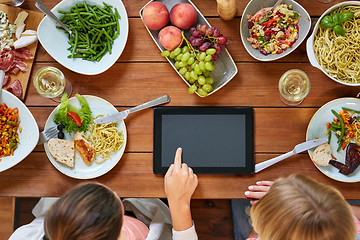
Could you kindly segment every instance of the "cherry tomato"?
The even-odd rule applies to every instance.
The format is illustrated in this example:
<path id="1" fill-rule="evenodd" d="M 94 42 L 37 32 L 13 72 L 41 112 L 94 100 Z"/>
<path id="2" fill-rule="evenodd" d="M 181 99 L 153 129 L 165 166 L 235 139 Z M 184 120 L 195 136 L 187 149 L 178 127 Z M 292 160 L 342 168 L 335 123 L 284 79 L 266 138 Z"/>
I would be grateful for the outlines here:
<path id="1" fill-rule="evenodd" d="M 67 114 L 74 122 L 77 126 L 81 126 L 81 120 L 77 113 L 70 111 L 68 111 Z"/>

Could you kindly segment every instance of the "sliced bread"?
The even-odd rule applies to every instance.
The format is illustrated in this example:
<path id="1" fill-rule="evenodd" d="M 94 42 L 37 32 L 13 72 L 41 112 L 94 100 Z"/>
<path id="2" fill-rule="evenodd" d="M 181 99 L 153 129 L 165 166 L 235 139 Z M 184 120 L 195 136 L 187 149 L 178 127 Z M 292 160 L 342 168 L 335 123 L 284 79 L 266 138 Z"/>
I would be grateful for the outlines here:
<path id="1" fill-rule="evenodd" d="M 75 157 L 74 142 L 66 140 L 53 138 L 48 141 L 48 148 L 50 153 L 54 158 L 55 160 L 68 166 L 72 169 L 74 167 Z"/>
<path id="2" fill-rule="evenodd" d="M 313 152 L 312 157 L 311 157 L 313 162 L 320 166 L 327 166 L 332 158 L 330 146 L 328 143 L 324 143 L 316 148 Z"/>

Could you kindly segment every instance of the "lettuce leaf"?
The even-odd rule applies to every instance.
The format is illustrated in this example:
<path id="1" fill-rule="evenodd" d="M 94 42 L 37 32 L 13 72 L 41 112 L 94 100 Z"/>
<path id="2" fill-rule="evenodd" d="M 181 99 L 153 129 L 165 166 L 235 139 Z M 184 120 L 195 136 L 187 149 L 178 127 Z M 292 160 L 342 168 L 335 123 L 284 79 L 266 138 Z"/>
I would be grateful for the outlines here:
<path id="1" fill-rule="evenodd" d="M 85 132 L 87 131 L 92 120 L 91 119 L 91 115 L 92 113 L 88 104 L 85 98 L 79 94 L 75 94 L 75 95 L 79 102 L 81 106 L 81 108 L 80 109 L 73 106 L 69 104 L 71 102 L 68 98 L 67 93 L 63 93 L 65 94 L 61 97 L 61 103 L 58 111 L 54 116 L 54 117 L 53 121 L 57 124 L 63 124 L 65 129 L 69 134 L 74 133 L 78 131 L 81 132 Z M 78 114 L 81 120 L 81 125 L 80 127 L 76 125 L 70 117 L 68 117 L 67 112 L 70 111 L 74 112 Z"/>

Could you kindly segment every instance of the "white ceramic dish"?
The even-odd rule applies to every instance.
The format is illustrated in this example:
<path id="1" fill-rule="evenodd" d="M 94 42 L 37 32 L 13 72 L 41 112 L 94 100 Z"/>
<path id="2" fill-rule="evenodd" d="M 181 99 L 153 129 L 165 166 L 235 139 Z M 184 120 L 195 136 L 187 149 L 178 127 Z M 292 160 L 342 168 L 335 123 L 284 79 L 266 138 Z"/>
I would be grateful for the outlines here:
<path id="1" fill-rule="evenodd" d="M 267 7 L 273 7 L 277 0 L 251 0 L 247 5 L 242 15 L 240 26 L 240 33 L 243 44 L 246 50 L 251 56 L 257 60 L 262 61 L 273 61 L 281 58 L 286 56 L 292 52 L 304 41 L 308 34 L 310 30 L 311 26 L 311 19 L 309 15 L 305 9 L 298 3 L 292 0 L 283 0 L 282 4 L 292 5 L 294 11 L 298 12 L 301 16 L 298 23 L 299 29 L 299 37 L 295 43 L 291 47 L 279 54 L 271 54 L 265 55 L 261 53 L 258 49 L 254 49 L 251 45 L 246 39 L 250 36 L 249 33 L 247 16 L 252 16 L 260 10 Z"/>
<path id="2" fill-rule="evenodd" d="M 333 118 L 335 117 L 331 111 L 332 110 L 339 112 L 344 107 L 360 111 L 360 99 L 354 98 L 341 98 L 329 102 L 322 106 L 314 115 L 309 123 L 306 136 L 306 140 L 314 139 L 315 135 L 319 138 L 328 137 L 326 136 L 327 130 L 326 125 L 328 122 L 332 122 Z M 325 166 L 319 166 L 314 164 L 322 173 L 329 177 L 338 181 L 345 182 L 360 182 L 360 166 L 354 172 L 347 176 L 340 173 L 339 174 L 339 170 L 331 165 Z M 346 149 L 338 152 L 336 150 L 338 146 L 336 137 L 332 136 L 330 144 L 333 156 L 340 162 L 345 163 L 345 159 Z M 310 159 L 314 149 L 308 151 Z"/>
<path id="3" fill-rule="evenodd" d="M 120 121 L 122 122 L 118 122 L 118 128 L 121 129 L 124 135 L 124 144 L 122 148 L 117 152 L 110 155 L 111 159 L 105 160 L 103 163 L 99 164 L 92 162 L 91 165 L 86 165 L 78 153 L 75 153 L 75 164 L 73 168 L 71 168 L 63 164 L 56 161 L 51 155 L 48 149 L 47 142 L 44 145 L 45 151 L 50 161 L 54 166 L 54 167 L 67 176 L 79 179 L 90 179 L 98 177 L 108 172 L 118 163 L 122 156 L 124 152 L 126 146 L 127 138 L 127 134 L 125 125 L 124 121 Z M 105 100 L 98 97 L 88 95 L 84 95 L 85 98 L 89 105 L 92 112 L 92 117 L 95 117 L 100 114 L 105 114 L 103 115 L 112 114 L 118 112 L 114 106 Z M 45 125 L 45 129 L 52 127 L 57 125 L 53 121 L 54 116 L 57 112 L 60 105 L 58 105 L 52 112 L 48 118 Z M 70 98 L 70 104 L 76 107 L 81 107 L 76 97 Z M 73 141 L 73 134 L 71 137 L 68 133 L 64 132 L 66 141 L 67 140 Z M 96 160 L 100 161 L 101 159 L 98 155 Z"/>
<path id="4" fill-rule="evenodd" d="M 217 91 L 225 85 L 237 74 L 238 70 L 236 65 L 232 58 L 227 49 L 226 49 L 219 54 L 219 60 L 214 62 L 215 70 L 211 72 L 211 78 L 213 78 L 214 82 L 212 85 L 213 89 L 207 96 L 209 96 Z M 196 9 L 197 13 L 197 20 L 194 25 L 195 26 L 200 23 L 201 24 L 205 24 L 210 27 L 210 25 L 202 14 L 190 0 L 158 0 L 165 5 L 170 13 L 171 8 L 175 5 L 179 3 L 188 3 L 192 5 Z M 145 24 L 144 24 L 147 30 L 154 41 L 160 50 L 161 52 L 165 50 L 160 43 L 158 39 L 158 34 L 160 30 L 151 30 L 147 28 Z M 171 59 L 167 57 L 168 61 L 174 69 L 187 85 L 190 87 L 189 83 L 178 71 L 175 67 L 175 62 Z M 144 7 L 148 4 L 154 0 L 151 0 L 141 9 L 139 13 L 142 20 L 143 20 L 142 14 Z M 189 30 L 184 31 L 186 37 L 190 36 Z M 201 97 L 197 92 L 195 93 Z"/>
<path id="5" fill-rule="evenodd" d="M 127 41 L 129 28 L 128 23 L 128 17 L 124 6 L 121 0 L 114 1 L 110 0 L 87 0 L 87 4 L 95 4 L 104 7 L 103 2 L 111 5 L 118 10 L 121 17 L 119 21 L 120 27 L 120 35 L 115 40 L 112 46 L 112 54 L 106 53 L 102 59 L 98 62 L 94 62 L 83 60 L 79 58 L 74 59 L 66 57 L 71 53 L 66 49 L 69 48 L 68 37 L 62 30 L 56 28 L 57 24 L 53 20 L 46 16 L 40 23 L 38 27 L 38 39 L 46 51 L 58 62 L 65 67 L 77 73 L 88 75 L 94 75 L 102 73 L 108 69 L 117 61 L 124 49 Z M 63 15 L 57 12 L 59 10 L 68 10 L 77 3 L 83 3 L 83 0 L 63 0 L 51 10 L 58 18 Z"/>
<path id="6" fill-rule="evenodd" d="M 327 15 L 336 9 L 342 6 L 347 5 L 360 5 L 360 1 L 349 1 L 345 2 L 342 2 L 335 5 L 331 7 L 323 13 L 317 22 L 311 35 L 308 39 L 306 45 L 306 49 L 309 61 L 312 66 L 319 69 L 320 70 L 327 76 L 334 81 L 339 83 L 342 84 L 350 86 L 360 86 L 360 83 L 355 83 L 357 84 L 352 83 L 348 83 L 341 81 L 336 78 L 329 75 L 320 65 L 315 55 L 313 46 L 314 42 L 314 38 L 317 31 L 320 26 L 320 22 L 322 18 L 326 15 Z"/>
<path id="7" fill-rule="evenodd" d="M 0 158 L 1 159 L 0 166 L 0 172 L 4 171 L 14 166 L 20 162 L 26 157 L 30 154 L 37 144 L 39 137 L 39 131 L 38 126 L 33 116 L 29 110 L 22 101 L 21 101 L 15 96 L 11 93 L 5 90 L 2 90 L 2 96 L 0 100 L 0 104 L 5 103 L 8 107 L 13 108 L 17 107 L 19 111 L 19 120 L 21 121 L 19 127 L 23 128 L 20 133 L 18 129 L 19 137 L 19 141 L 18 148 L 14 151 L 14 155 Z"/>

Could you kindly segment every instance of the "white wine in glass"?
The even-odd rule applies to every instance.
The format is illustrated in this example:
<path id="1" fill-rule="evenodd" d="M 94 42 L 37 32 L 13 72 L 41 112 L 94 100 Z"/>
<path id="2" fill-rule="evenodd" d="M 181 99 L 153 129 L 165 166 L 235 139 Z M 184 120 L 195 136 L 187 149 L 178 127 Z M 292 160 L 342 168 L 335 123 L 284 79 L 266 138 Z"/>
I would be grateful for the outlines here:
<path id="1" fill-rule="evenodd" d="M 70 81 L 67 81 L 62 72 L 58 68 L 47 66 L 49 67 L 44 67 L 39 69 L 35 74 L 33 81 L 35 87 L 39 94 L 45 97 L 50 98 L 55 101 L 60 103 L 60 98 L 64 92 L 67 92 L 69 97 L 70 97 L 72 89 Z"/>
<path id="2" fill-rule="evenodd" d="M 283 74 L 279 82 L 279 88 L 280 98 L 284 103 L 288 105 L 295 106 L 301 103 L 302 102 L 309 92 L 310 88 L 310 82 L 308 77 L 305 72 L 302 71 L 297 69 L 292 69 Z"/>

